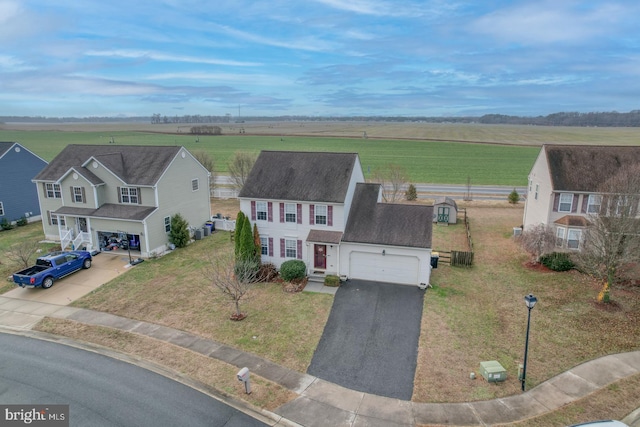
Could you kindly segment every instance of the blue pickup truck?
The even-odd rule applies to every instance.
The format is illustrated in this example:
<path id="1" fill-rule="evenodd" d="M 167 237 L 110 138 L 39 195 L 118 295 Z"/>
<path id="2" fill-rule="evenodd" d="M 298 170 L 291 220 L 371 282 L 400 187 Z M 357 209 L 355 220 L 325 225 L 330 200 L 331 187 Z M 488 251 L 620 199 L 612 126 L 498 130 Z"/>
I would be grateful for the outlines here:
<path id="1" fill-rule="evenodd" d="M 91 267 L 92 259 L 90 252 L 86 251 L 70 251 L 68 252 L 57 252 L 48 254 L 37 259 L 35 265 L 13 274 L 13 280 L 19 287 L 41 287 L 47 289 L 53 286 L 55 280 L 59 279 L 81 269 L 87 269 Z"/>

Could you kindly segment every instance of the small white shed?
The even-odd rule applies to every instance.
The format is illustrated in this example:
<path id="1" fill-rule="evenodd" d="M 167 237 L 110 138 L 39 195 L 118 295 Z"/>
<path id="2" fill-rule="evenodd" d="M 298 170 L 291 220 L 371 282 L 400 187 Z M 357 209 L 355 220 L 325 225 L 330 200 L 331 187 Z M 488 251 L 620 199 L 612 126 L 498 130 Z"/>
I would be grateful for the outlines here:
<path id="1" fill-rule="evenodd" d="M 433 223 L 455 224 L 457 221 L 457 213 L 458 209 L 455 200 L 449 197 L 440 197 L 435 200 L 434 204 L 433 215 Z"/>

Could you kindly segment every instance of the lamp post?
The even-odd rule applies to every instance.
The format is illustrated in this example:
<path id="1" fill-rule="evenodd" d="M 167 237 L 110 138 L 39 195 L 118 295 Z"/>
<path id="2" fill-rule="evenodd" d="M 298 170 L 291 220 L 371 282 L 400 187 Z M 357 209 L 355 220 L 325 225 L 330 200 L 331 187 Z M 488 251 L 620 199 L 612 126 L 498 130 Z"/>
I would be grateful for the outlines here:
<path id="1" fill-rule="evenodd" d="M 527 366 L 528 347 L 529 339 L 530 321 L 531 311 L 534 307 L 537 302 L 537 298 L 532 294 L 530 294 L 524 297 L 525 303 L 528 309 L 528 316 L 526 333 L 525 348 L 523 368 L 521 380 L 522 391 L 525 391 L 526 372 Z"/>

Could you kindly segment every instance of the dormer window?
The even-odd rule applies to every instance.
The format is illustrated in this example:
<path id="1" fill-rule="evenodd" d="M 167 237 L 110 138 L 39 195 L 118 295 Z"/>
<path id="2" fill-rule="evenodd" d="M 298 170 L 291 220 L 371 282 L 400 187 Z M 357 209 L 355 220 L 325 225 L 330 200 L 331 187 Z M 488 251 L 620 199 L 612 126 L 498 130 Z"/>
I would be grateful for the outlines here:
<path id="1" fill-rule="evenodd" d="M 134 187 L 119 187 L 119 195 L 120 203 L 127 204 L 140 204 L 139 189 Z"/>

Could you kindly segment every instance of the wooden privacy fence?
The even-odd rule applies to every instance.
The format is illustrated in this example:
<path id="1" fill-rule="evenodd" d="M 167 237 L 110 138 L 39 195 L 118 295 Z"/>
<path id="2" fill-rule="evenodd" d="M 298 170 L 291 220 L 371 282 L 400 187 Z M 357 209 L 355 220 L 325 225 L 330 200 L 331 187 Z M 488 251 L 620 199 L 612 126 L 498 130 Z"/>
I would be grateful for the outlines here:
<path id="1" fill-rule="evenodd" d="M 448 264 L 452 266 L 460 266 L 469 267 L 473 265 L 473 261 L 474 253 L 465 251 L 438 251 L 439 255 L 438 263 Z"/>
<path id="2" fill-rule="evenodd" d="M 473 243 L 471 237 L 470 229 L 466 209 L 459 209 L 458 212 L 463 214 L 464 223 L 468 246 L 468 251 L 437 251 L 439 254 L 439 262 L 453 266 L 460 266 L 469 267 L 473 265 L 474 254 L 473 249 Z"/>

